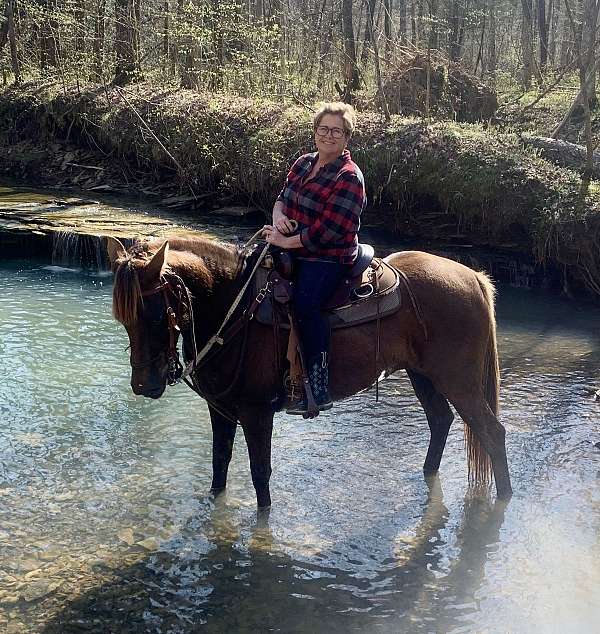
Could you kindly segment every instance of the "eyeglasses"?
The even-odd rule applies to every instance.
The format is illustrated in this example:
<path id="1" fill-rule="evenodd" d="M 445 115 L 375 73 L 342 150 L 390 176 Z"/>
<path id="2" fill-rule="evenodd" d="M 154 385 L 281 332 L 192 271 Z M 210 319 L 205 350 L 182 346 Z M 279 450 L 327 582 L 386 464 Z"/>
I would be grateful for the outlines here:
<path id="1" fill-rule="evenodd" d="M 327 126 L 321 125 L 316 128 L 316 134 L 325 138 L 330 132 L 333 139 L 340 139 L 345 136 L 345 130 L 339 128 L 333 127 L 335 128 L 330 128 Z"/>

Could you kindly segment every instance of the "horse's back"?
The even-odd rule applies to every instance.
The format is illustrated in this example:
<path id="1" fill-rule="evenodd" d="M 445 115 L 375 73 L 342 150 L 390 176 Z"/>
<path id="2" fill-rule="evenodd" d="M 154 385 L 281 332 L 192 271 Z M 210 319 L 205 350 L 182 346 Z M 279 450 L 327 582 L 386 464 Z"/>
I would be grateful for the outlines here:
<path id="1" fill-rule="evenodd" d="M 404 273 L 416 292 L 433 293 L 441 292 L 447 297 L 455 296 L 462 300 L 474 295 L 486 299 L 494 292 L 492 283 L 487 276 L 451 259 L 420 251 L 404 251 L 390 254 L 384 260 L 398 270 Z"/>
<path id="2" fill-rule="evenodd" d="M 402 271 L 410 277 L 420 277 L 425 276 L 430 279 L 439 277 L 441 279 L 460 279 L 464 277 L 470 280 L 476 271 L 456 261 L 444 257 L 421 251 L 403 251 L 390 254 L 385 259 L 389 264 Z"/>
<path id="3" fill-rule="evenodd" d="M 448 335 L 452 330 L 457 337 L 461 337 L 465 329 L 487 333 L 490 326 L 490 321 L 494 321 L 494 287 L 485 274 L 477 272 L 458 262 L 439 256 L 419 251 L 406 251 L 390 254 L 385 259 L 390 265 L 404 273 L 416 298 L 422 309 L 425 318 L 432 330 L 443 329 Z"/>

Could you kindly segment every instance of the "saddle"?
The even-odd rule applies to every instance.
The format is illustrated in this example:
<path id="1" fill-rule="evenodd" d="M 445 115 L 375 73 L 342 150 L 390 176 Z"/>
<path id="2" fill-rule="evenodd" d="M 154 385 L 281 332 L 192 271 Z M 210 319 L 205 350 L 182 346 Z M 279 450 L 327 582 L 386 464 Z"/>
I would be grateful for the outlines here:
<path id="1" fill-rule="evenodd" d="M 325 307 L 332 329 L 346 328 L 382 318 L 396 312 L 401 307 L 401 295 L 397 290 L 399 283 L 399 275 L 396 270 L 380 258 L 375 258 L 373 248 L 369 245 L 360 245 L 358 258 Z M 254 316 L 257 321 L 265 325 L 273 325 L 276 320 L 279 327 L 290 328 L 286 307 L 292 297 L 293 286 L 291 265 L 285 252 L 282 254 L 274 253 L 264 261 L 255 274 L 255 296 L 262 291 L 264 298 L 258 307 Z"/>

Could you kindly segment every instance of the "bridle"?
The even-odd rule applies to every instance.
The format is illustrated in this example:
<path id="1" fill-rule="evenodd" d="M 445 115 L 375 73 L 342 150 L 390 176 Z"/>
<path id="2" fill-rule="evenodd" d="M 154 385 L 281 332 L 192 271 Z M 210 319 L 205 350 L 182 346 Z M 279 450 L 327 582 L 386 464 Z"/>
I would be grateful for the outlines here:
<path id="1" fill-rule="evenodd" d="M 162 293 L 166 310 L 167 325 L 169 337 L 169 343 L 167 355 L 167 385 L 175 385 L 181 380 L 184 370 L 177 347 L 178 340 L 182 330 L 178 323 L 178 315 L 182 314 L 182 308 L 187 309 L 191 325 L 192 347 L 195 351 L 195 334 L 192 303 L 189 291 L 180 277 L 173 273 L 162 274 L 157 286 L 149 290 L 142 292 L 142 297 L 148 297 Z M 132 369 L 141 369 L 155 363 L 163 353 L 162 351 L 150 359 L 142 363 L 131 362 Z M 178 310 L 175 310 L 170 300 L 171 295 L 176 301 Z"/>
<path id="2" fill-rule="evenodd" d="M 192 301 L 189 290 L 179 275 L 170 271 L 162 274 L 157 285 L 153 288 L 142 292 L 142 297 L 148 297 L 161 293 L 163 297 L 166 311 L 169 342 L 167 357 L 167 385 L 174 385 L 183 380 L 189 387 L 203 398 L 218 412 L 232 422 L 237 423 L 236 417 L 226 410 L 221 403 L 215 402 L 233 389 L 236 380 L 223 392 L 217 397 L 213 397 L 200 388 L 197 377 L 193 373 L 216 354 L 253 319 L 255 311 L 271 289 L 270 282 L 260 290 L 248 308 L 232 323 L 226 328 L 254 277 L 256 271 L 266 255 L 269 245 L 267 244 L 261 251 L 248 276 L 226 314 L 218 330 L 209 339 L 202 349 L 198 351 L 196 343 L 195 324 Z M 184 367 L 180 359 L 177 345 L 180 333 L 185 337 L 177 319 L 182 313 L 182 308 L 187 311 L 189 322 L 191 358 Z M 141 369 L 155 363 L 164 353 L 160 352 L 151 359 L 142 363 L 131 363 L 132 368 Z M 238 378 L 243 360 L 243 352 L 235 375 Z M 170 300 L 170 296 L 176 300 L 176 310 Z"/>

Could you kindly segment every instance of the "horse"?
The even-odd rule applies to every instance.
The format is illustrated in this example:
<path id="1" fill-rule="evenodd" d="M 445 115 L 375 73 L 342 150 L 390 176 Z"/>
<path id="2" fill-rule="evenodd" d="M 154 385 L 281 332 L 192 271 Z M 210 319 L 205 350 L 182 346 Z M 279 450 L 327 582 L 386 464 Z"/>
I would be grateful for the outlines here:
<path id="1" fill-rule="evenodd" d="M 207 400 L 212 430 L 212 494 L 224 492 L 237 427 L 241 425 L 249 454 L 251 475 L 259 509 L 270 508 L 271 446 L 275 397 L 282 384 L 281 367 L 286 348 L 285 333 L 251 319 L 234 321 L 239 325 L 221 338 L 223 322 L 244 313 L 244 303 L 231 312 L 247 285 L 250 266 L 257 258 L 234 246 L 201 236 L 139 242 L 127 250 L 117 238 L 107 238 L 107 248 L 114 276 L 113 315 L 126 328 L 130 343 L 131 387 L 135 394 L 156 399 L 182 375 L 175 367 L 178 335 L 182 332 L 184 356 L 193 359 L 201 349 L 207 355 L 190 369 L 186 382 Z M 400 272 L 406 281 L 412 301 L 402 301 L 398 311 L 379 320 L 332 331 L 329 387 L 334 401 L 360 393 L 375 384 L 383 376 L 404 369 L 424 410 L 431 435 L 423 469 L 426 475 L 438 472 L 453 416 L 450 403 L 464 421 L 469 485 L 488 489 L 493 475 L 498 499 L 511 497 L 512 491 L 505 446 L 505 429 L 498 419 L 499 374 L 495 314 L 495 289 L 488 276 L 449 259 L 418 251 L 405 251 L 389 255 L 384 260 Z M 372 354 L 378 337 L 378 355 Z"/>

